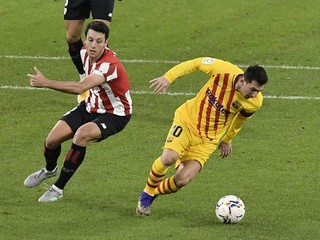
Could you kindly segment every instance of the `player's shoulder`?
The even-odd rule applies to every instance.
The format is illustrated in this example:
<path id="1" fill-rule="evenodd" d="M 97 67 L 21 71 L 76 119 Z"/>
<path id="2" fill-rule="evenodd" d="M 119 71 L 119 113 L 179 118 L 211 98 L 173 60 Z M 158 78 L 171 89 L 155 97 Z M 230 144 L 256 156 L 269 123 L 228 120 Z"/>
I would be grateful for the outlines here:
<path id="1" fill-rule="evenodd" d="M 263 96 L 261 92 L 259 92 L 255 98 L 248 98 L 250 99 L 240 98 L 240 101 L 243 108 L 246 112 L 254 112 L 258 110 L 262 106 L 263 102 Z"/>
<path id="2" fill-rule="evenodd" d="M 97 63 L 97 65 L 103 65 L 101 64 L 106 65 L 104 64 L 110 65 L 115 64 L 120 61 L 119 60 L 116 56 L 116 54 L 112 51 L 108 49 L 108 51 L 106 48 L 106 50 L 100 58 Z"/>
<path id="3" fill-rule="evenodd" d="M 107 48 L 104 54 L 103 59 L 103 60 L 108 62 L 112 64 L 113 63 L 115 63 L 120 62 L 120 61 L 117 56 L 117 54 L 113 51 Z"/>
<path id="4" fill-rule="evenodd" d="M 211 57 L 202 57 L 198 59 L 201 61 L 201 64 L 208 65 L 212 65 L 212 67 L 214 67 L 217 72 L 222 72 L 220 73 L 226 72 L 240 74 L 244 73 L 243 72 L 243 70 L 241 69 L 236 65 L 228 61 L 217 58 Z"/>

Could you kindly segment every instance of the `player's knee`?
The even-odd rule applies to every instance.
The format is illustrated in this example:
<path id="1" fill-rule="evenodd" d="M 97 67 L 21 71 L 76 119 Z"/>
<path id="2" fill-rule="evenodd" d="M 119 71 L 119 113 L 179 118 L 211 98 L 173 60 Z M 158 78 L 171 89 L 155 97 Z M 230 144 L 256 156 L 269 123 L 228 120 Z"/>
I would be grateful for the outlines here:
<path id="1" fill-rule="evenodd" d="M 69 44 L 75 43 L 78 42 L 81 37 L 82 36 L 75 33 L 71 33 L 67 32 L 66 35 L 66 39 Z"/>
<path id="2" fill-rule="evenodd" d="M 45 143 L 45 147 L 49 149 L 55 149 L 61 144 L 57 139 L 53 139 L 49 137 L 47 137 Z"/>
<path id="3" fill-rule="evenodd" d="M 163 152 L 162 157 L 161 155 L 161 160 L 164 165 L 169 166 L 173 165 L 178 159 L 179 157 L 178 153 L 173 150 L 169 149 L 165 149 Z"/>
<path id="4" fill-rule="evenodd" d="M 79 144 L 88 143 L 91 139 L 88 134 L 87 131 L 81 130 L 83 129 L 78 129 L 78 131 L 76 132 L 74 137 L 73 140 L 74 143 Z"/>

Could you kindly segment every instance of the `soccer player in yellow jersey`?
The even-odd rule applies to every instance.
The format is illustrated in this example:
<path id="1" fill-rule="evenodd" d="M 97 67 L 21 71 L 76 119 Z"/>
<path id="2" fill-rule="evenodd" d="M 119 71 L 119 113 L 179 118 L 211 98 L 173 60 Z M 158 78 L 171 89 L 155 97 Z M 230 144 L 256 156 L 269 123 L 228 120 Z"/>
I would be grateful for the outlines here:
<path id="1" fill-rule="evenodd" d="M 155 93 L 163 93 L 175 79 L 184 75 L 198 71 L 208 74 L 211 77 L 194 98 L 187 101 L 176 110 L 173 122 L 167 136 L 162 155 L 156 159 L 152 165 L 145 187 L 140 196 L 136 210 L 136 214 L 146 216 L 150 215 L 152 201 L 158 196 L 166 194 L 174 193 L 189 183 L 201 170 L 212 153 L 218 148 L 220 149 L 220 156 L 223 158 L 229 156 L 232 151 L 232 140 L 239 131 L 245 122 L 261 107 L 263 99 L 261 92 L 268 80 L 266 72 L 262 67 L 257 65 L 248 67 L 244 72 L 238 67 L 228 62 L 218 59 L 207 57 L 203 57 L 181 63 L 172 68 L 163 76 L 150 81 Z M 175 163 L 175 175 L 165 178 L 168 168 Z"/>

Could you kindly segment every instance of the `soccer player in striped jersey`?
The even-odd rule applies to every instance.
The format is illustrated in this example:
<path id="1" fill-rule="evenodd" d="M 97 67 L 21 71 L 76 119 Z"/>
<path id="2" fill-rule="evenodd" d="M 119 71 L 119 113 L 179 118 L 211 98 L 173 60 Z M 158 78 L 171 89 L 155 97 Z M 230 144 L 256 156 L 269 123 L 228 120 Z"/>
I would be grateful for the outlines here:
<path id="1" fill-rule="evenodd" d="M 81 82 L 73 81 L 63 81 L 49 80 L 35 67 L 35 74 L 28 74 L 31 86 L 42 88 L 44 87 L 63 92 L 73 94 L 79 94 L 89 89 L 89 96 L 75 107 L 64 115 L 55 125 L 45 140 L 44 149 L 44 157 L 46 162 L 46 166 L 40 170 L 30 175 L 25 179 L 24 184 L 27 187 L 34 187 L 40 184 L 45 179 L 55 176 L 58 171 L 57 161 L 61 151 L 61 144 L 67 140 L 72 139 L 72 145 L 66 157 L 58 179 L 38 200 L 40 202 L 50 202 L 55 201 L 63 197 L 63 189 L 67 183 L 84 160 L 87 145 L 92 142 L 99 142 L 123 130 L 129 121 L 132 113 L 132 101 L 130 93 L 130 85 L 127 74 L 122 64 L 113 51 L 107 48 L 109 29 L 103 22 L 97 21 L 93 21 L 87 25 L 85 32 L 85 48 L 81 50 L 81 54 L 86 74 L 86 76 Z"/>
<path id="2" fill-rule="evenodd" d="M 213 152 L 218 148 L 220 149 L 220 156 L 223 158 L 229 156 L 232 151 L 232 140 L 239 131 L 243 125 L 262 105 L 263 97 L 261 92 L 264 88 L 268 80 L 267 74 L 262 67 L 257 65 L 248 67 L 244 72 L 238 67 L 226 61 L 208 57 L 204 57 L 180 63 L 171 69 L 163 76 L 150 81 L 155 93 L 161 93 L 165 92 L 171 83 L 181 76 L 198 71 L 208 74 L 211 77 L 194 98 L 187 101 L 176 110 L 172 125 L 168 133 L 163 149 L 163 154 L 153 162 L 145 187 L 140 196 L 136 210 L 136 214 L 145 216 L 150 215 L 152 201 L 158 196 L 176 192 L 193 180 L 203 167 Z M 166 178 L 167 170 L 175 163 L 175 174 Z"/>

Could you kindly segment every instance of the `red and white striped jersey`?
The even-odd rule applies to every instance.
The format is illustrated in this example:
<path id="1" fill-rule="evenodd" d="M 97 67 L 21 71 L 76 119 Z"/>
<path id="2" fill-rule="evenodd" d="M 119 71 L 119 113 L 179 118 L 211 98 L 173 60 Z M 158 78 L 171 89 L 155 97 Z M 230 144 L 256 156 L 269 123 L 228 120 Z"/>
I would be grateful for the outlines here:
<path id="1" fill-rule="evenodd" d="M 92 64 L 90 63 L 89 58 L 87 52 L 84 47 L 80 52 L 86 76 L 93 74 L 104 76 L 105 82 L 100 85 L 90 89 L 89 94 L 85 101 L 86 105 L 86 111 L 93 113 L 111 113 L 120 116 L 126 116 L 132 114 L 132 100 L 130 92 L 130 85 L 129 81 L 128 76 L 122 64 L 114 52 L 107 48 L 101 57 L 96 63 Z"/>

